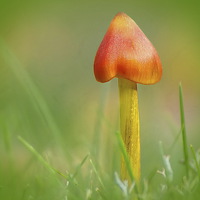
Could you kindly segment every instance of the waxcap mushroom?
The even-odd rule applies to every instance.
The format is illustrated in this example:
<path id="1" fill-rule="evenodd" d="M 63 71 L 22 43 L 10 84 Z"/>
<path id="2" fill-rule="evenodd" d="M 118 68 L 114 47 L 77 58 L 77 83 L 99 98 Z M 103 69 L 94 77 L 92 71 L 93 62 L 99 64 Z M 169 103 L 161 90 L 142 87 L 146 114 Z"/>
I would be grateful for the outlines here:
<path id="1" fill-rule="evenodd" d="M 106 82 L 110 80 L 115 77 L 127 79 L 134 82 L 144 84 L 153 84 L 157 82 L 161 79 L 162 73 L 162 67 L 160 59 L 155 49 L 151 43 L 142 31 L 134 21 L 129 16 L 124 13 L 118 13 L 111 22 L 109 27 L 100 45 L 95 57 L 94 66 L 94 73 L 97 81 L 102 82 Z"/>

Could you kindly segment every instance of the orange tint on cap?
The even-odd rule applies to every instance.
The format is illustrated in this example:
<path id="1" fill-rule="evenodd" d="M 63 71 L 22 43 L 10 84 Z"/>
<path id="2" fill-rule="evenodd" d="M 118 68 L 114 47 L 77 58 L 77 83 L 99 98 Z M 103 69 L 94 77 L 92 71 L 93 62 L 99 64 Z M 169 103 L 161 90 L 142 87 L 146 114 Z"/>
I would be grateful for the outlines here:
<path id="1" fill-rule="evenodd" d="M 153 84 L 157 82 L 161 79 L 162 73 L 162 67 L 160 59 L 155 49 L 151 43 L 142 31 L 134 21 L 130 17 L 123 13 L 118 13 L 111 22 L 111 23 L 100 45 L 95 57 L 94 66 L 94 73 L 97 81 L 102 82 L 106 82 L 110 80 L 115 77 L 127 79 L 138 83 L 145 84 Z"/>

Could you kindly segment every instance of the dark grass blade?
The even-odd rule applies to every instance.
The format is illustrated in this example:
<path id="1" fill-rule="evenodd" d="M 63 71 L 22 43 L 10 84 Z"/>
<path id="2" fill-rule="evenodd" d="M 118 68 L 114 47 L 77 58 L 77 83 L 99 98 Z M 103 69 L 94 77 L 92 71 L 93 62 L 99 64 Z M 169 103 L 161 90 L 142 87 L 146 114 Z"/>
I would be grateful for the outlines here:
<path id="1" fill-rule="evenodd" d="M 77 167 L 74 174 L 73 173 L 72 179 L 74 179 L 78 174 L 80 170 L 86 161 L 89 155 L 86 155 L 81 162 Z"/>
<path id="2" fill-rule="evenodd" d="M 186 132 L 185 121 L 184 108 L 183 97 L 182 86 L 180 82 L 179 87 L 179 94 L 180 112 L 181 126 L 182 136 L 183 146 L 184 160 L 186 172 L 187 178 L 189 175 L 189 159 L 188 152 L 187 137 Z"/>

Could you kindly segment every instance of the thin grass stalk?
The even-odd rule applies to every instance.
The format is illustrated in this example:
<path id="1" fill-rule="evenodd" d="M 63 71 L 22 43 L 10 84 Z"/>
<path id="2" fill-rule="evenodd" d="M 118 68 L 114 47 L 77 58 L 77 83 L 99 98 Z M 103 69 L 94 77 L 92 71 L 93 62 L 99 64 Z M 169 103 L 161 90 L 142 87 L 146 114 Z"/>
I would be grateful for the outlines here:
<path id="1" fill-rule="evenodd" d="M 189 159 L 188 152 L 187 137 L 186 130 L 185 121 L 184 108 L 183 97 L 182 86 L 180 82 L 179 87 L 179 95 L 180 107 L 180 111 L 181 127 L 182 135 L 183 147 L 184 159 L 186 174 L 188 178 L 189 175 Z"/>

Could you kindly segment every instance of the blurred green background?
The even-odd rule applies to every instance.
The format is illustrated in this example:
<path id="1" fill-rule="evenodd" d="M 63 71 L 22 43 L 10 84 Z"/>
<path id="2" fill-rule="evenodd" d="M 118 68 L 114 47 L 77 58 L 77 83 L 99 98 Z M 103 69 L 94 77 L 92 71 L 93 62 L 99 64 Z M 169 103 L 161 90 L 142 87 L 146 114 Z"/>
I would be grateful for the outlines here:
<path id="1" fill-rule="evenodd" d="M 27 141 L 56 168 L 63 172 L 72 170 L 89 152 L 96 156 L 102 169 L 108 173 L 113 170 L 118 170 L 119 160 L 115 134 L 119 129 L 119 109 L 117 80 L 113 80 L 109 83 L 101 84 L 96 81 L 93 74 L 93 62 L 96 51 L 114 15 L 120 12 L 124 12 L 133 18 L 157 49 L 163 64 L 163 78 L 158 84 L 150 86 L 139 85 L 139 97 L 141 132 L 142 164 L 142 172 L 144 177 L 148 175 L 153 168 L 161 168 L 161 160 L 157 142 L 163 141 L 166 153 L 170 153 L 174 164 L 173 169 L 180 168 L 179 160 L 183 158 L 182 151 L 181 138 L 171 151 L 171 146 L 180 129 L 178 89 L 179 82 L 182 82 L 184 97 L 186 122 L 189 144 L 193 144 L 196 150 L 200 145 L 199 127 L 200 107 L 200 63 L 199 59 L 200 45 L 200 28 L 199 24 L 200 18 L 200 4 L 196 1 L 167 1 L 145 0 L 139 1 L 99 0 L 93 1 L 61 0 L 53 1 L 49 0 L 33 1 L 0 0 L 0 158 L 0 184 L 2 195 L 6 196 L 15 179 L 17 187 L 18 171 L 24 185 L 31 181 L 26 181 L 26 177 L 35 177 L 39 170 L 33 163 L 31 154 L 18 139 L 19 135 Z M 16 172 L 14 180 L 11 171 L 12 166 Z M 18 188 L 16 194 L 20 193 Z"/>

